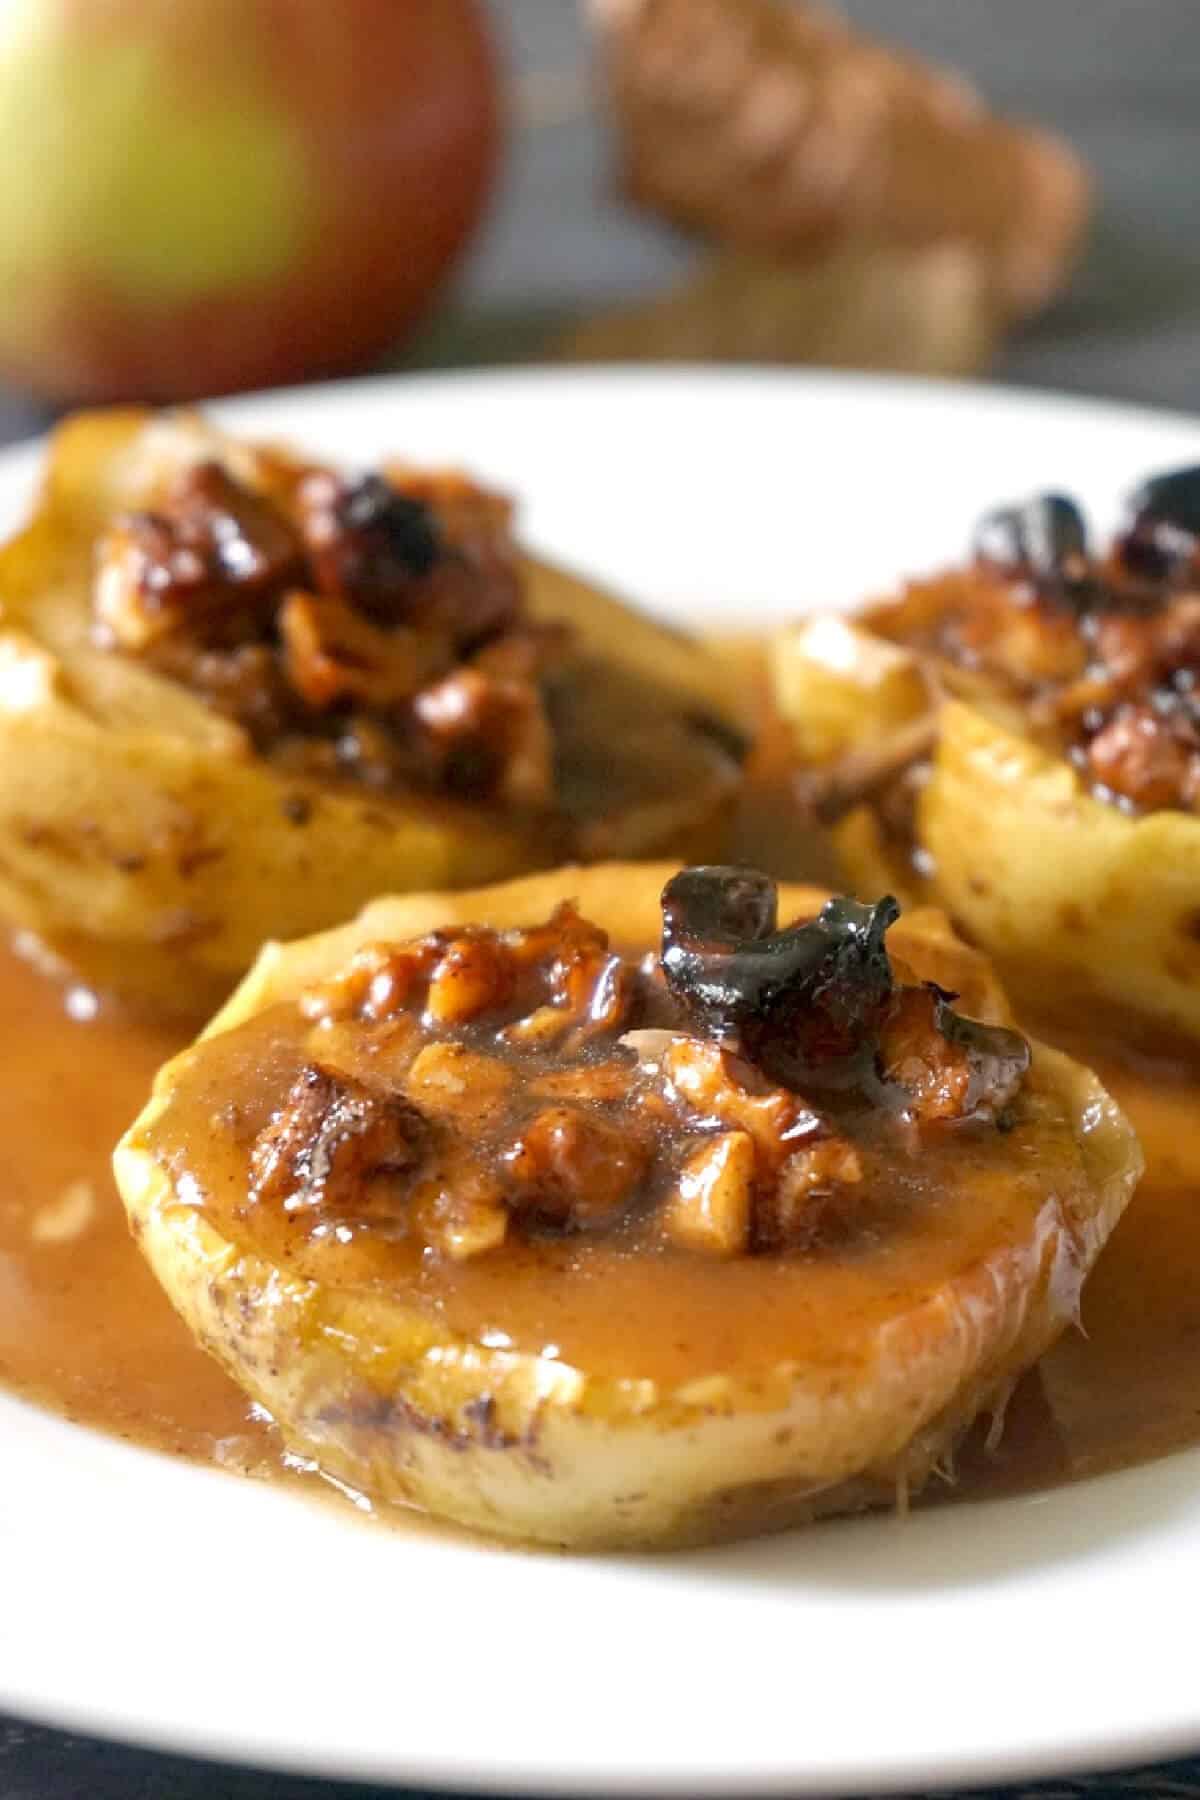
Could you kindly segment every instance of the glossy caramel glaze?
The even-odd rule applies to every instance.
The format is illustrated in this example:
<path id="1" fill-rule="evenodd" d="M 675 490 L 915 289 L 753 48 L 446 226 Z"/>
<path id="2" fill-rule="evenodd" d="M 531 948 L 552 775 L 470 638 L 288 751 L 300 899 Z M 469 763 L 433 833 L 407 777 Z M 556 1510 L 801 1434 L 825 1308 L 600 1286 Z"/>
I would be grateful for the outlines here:
<path id="1" fill-rule="evenodd" d="M 1086 1206 L 1089 1181 L 1063 1101 L 1034 1066 L 1012 1106 L 1009 1129 L 974 1119 L 931 1130 L 913 1155 L 904 1150 L 895 1122 L 876 1107 L 837 1116 L 865 1165 L 862 1186 L 832 1204 L 803 1251 L 721 1259 L 671 1245 L 642 1208 L 609 1229 L 508 1237 L 497 1247 L 462 1261 L 428 1251 L 406 1208 L 331 1233 L 279 1202 L 248 1201 L 251 1150 L 258 1133 L 284 1102 L 317 1034 L 294 1006 L 282 1003 L 203 1043 L 179 1066 L 166 1108 L 146 1131 L 145 1145 L 223 1238 L 296 1276 L 339 1291 L 391 1293 L 456 1334 L 531 1355 L 547 1355 L 602 1377 L 651 1380 L 667 1388 L 722 1370 L 746 1377 L 792 1359 L 821 1366 L 843 1360 L 848 1342 L 868 1346 L 895 1315 L 898 1296 L 932 1295 L 1003 1246 L 1037 1241 L 1059 1207 Z"/>
<path id="2" fill-rule="evenodd" d="M 271 1428 L 251 1417 L 244 1397 L 192 1342 L 147 1271 L 129 1236 L 108 1168 L 108 1149 L 144 1100 L 154 1069 L 190 1034 L 106 1016 L 73 1019 L 52 982 L 7 953 L 0 957 L 0 984 L 11 1049 L 0 1099 L 0 1376 L 7 1386 L 73 1419 L 166 1451 L 255 1473 L 284 1470 Z M 1071 1040 L 1064 1047 L 1087 1057 L 1132 1115 L 1146 1146 L 1150 1171 L 1084 1293 L 1085 1336 L 1070 1334 L 1014 1396 L 1000 1447 L 986 1456 L 978 1444 L 964 1451 L 952 1497 L 1044 1487 L 1200 1442 L 1200 1294 L 1193 1275 L 1200 1244 L 1200 1136 L 1194 1132 L 1200 1063 L 1146 1052 L 1122 1058 Z M 632 1318 L 654 1310 L 660 1372 L 667 1374 L 691 1361 L 700 1330 L 714 1361 L 726 1361 L 784 1330 L 786 1267 L 778 1269 L 778 1293 L 766 1306 L 740 1291 L 757 1269 L 692 1265 L 666 1305 L 656 1266 L 612 1251 L 585 1347 L 579 1320 L 545 1283 L 506 1324 L 528 1343 L 558 1341 L 564 1357 L 579 1348 L 620 1368 Z M 452 1313 L 488 1304 L 486 1258 L 444 1278 L 427 1303 Z M 867 1296 L 863 1270 L 848 1262 L 843 1280 L 861 1305 Z M 550 1260 L 574 1257 L 570 1246 L 557 1245 Z M 904 1280 L 902 1257 L 890 1274 Z"/>

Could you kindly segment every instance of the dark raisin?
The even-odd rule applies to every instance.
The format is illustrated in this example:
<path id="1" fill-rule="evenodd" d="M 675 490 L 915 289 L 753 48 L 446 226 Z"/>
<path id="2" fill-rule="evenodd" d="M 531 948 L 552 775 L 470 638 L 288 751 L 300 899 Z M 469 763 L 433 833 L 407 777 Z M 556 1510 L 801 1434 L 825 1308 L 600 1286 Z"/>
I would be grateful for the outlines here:
<path id="1" fill-rule="evenodd" d="M 768 877 L 744 868 L 696 867 L 681 871 L 664 889 L 661 965 L 670 994 L 702 1032 L 714 1034 L 770 1079 L 798 1092 L 854 1093 L 885 1104 L 912 1105 L 902 1065 L 914 1054 L 914 1028 L 918 1028 L 920 1055 L 938 1081 L 938 1117 L 965 1117 L 1007 1103 L 1029 1065 L 1029 1044 L 1016 1032 L 963 1019 L 951 1010 L 952 995 L 930 983 L 918 988 L 896 985 L 884 937 L 900 911 L 890 896 L 870 906 L 848 898 L 829 901 L 814 920 L 777 929 L 775 884 Z M 908 1019 L 899 1056 L 895 1055 L 896 1022 L 915 999 L 926 1002 L 922 1016 Z M 945 1106 L 946 1070 L 956 1076 L 953 1108 Z"/>
<path id="2" fill-rule="evenodd" d="M 1096 601 L 1096 583 L 1089 556 L 1086 524 L 1078 505 L 1067 496 L 1051 493 L 1035 497 L 1022 505 L 994 510 L 983 517 L 977 526 L 973 547 L 976 560 L 1009 575 L 1029 579 L 1043 598 L 1067 603 L 1081 611 Z"/>
<path id="3" fill-rule="evenodd" d="M 870 907 L 848 899 L 829 901 L 816 920 L 775 930 L 775 883 L 745 869 L 712 867 L 682 871 L 664 890 L 662 967 L 673 995 L 703 1028 L 733 1043 L 764 1073 L 790 1087 L 855 1085 L 865 1081 L 874 1057 L 875 1034 L 894 982 L 883 936 L 900 911 L 890 896 Z"/>
<path id="4" fill-rule="evenodd" d="M 769 876 L 751 868 L 697 865 L 681 870 L 664 889 L 662 900 L 664 944 L 670 941 L 673 946 L 695 946 L 710 938 L 718 946 L 731 940 L 762 939 L 777 929 L 777 887 Z"/>
<path id="5" fill-rule="evenodd" d="M 351 484 L 344 484 L 335 477 L 321 473 L 307 481 L 302 498 L 304 531 L 309 557 L 320 592 L 354 604 L 378 625 L 396 625 L 408 616 L 413 600 L 413 586 L 431 574 L 441 554 L 440 536 L 432 511 L 422 502 L 399 493 L 378 475 L 370 474 Z"/>
<path id="6" fill-rule="evenodd" d="M 1128 505 L 1131 515 L 1150 514 L 1162 522 L 1171 524 L 1195 538 L 1200 538 L 1200 463 L 1149 478 L 1131 496 Z"/>
<path id="7" fill-rule="evenodd" d="M 1154 580 L 1167 580 L 1190 569 L 1200 544 L 1200 465 L 1193 465 L 1147 479 L 1127 502 L 1128 525 L 1118 540 L 1120 558 L 1132 572 Z"/>
<path id="8" fill-rule="evenodd" d="M 430 509 L 422 502 L 400 493 L 377 475 L 369 474 L 346 490 L 340 509 L 340 517 L 347 531 L 371 535 L 375 556 L 399 567 L 407 574 L 420 577 L 430 572 L 439 555 L 439 538 Z"/>

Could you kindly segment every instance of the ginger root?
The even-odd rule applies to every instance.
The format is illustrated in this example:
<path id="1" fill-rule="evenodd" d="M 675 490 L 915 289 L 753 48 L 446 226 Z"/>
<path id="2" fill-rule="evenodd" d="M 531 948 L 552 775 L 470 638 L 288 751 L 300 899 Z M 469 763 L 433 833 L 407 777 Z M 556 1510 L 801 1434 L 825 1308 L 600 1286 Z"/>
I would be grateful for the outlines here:
<path id="1" fill-rule="evenodd" d="M 951 244 L 979 259 L 1002 316 L 1019 317 L 1044 305 L 1061 287 L 1081 241 L 1089 210 L 1089 179 L 1072 149 L 1049 133 L 993 117 L 968 80 L 863 37 L 819 6 L 774 0 L 588 0 L 603 82 L 614 117 L 622 186 L 631 200 L 727 250 L 784 264 L 800 263 L 850 241 L 915 250 Z"/>

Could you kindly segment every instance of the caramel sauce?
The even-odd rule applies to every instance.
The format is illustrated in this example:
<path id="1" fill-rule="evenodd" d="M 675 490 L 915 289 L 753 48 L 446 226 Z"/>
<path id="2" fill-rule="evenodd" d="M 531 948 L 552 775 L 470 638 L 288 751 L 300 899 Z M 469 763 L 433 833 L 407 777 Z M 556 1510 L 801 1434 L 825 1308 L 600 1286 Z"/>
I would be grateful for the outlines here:
<path id="1" fill-rule="evenodd" d="M 1051 1211 L 1086 1205 L 1087 1179 L 1063 1101 L 1031 1070 L 1005 1134 L 984 1122 L 923 1143 L 918 1158 L 897 1155 L 894 1128 L 875 1114 L 840 1122 L 864 1159 L 863 1192 L 825 1228 L 810 1254 L 715 1258 L 669 1245 L 635 1212 L 617 1229 L 561 1235 L 511 1233 L 500 1247 L 462 1261 L 424 1254 L 421 1239 L 368 1227 L 345 1238 L 305 1231 L 305 1219 L 274 1205 L 247 1205 L 250 1147 L 309 1059 L 314 1032 L 291 1005 L 278 1005 L 204 1044 L 179 1072 L 166 1108 L 140 1139 L 224 1239 L 339 1293 L 379 1293 L 470 1340 L 481 1335 L 528 1355 L 546 1355 L 604 1378 L 653 1380 L 668 1389 L 717 1370 L 748 1377 L 787 1360 L 833 1366 L 857 1343 L 868 1353 L 877 1332 L 921 1294 L 934 1295 L 1000 1252 L 1023 1260 L 1033 1278 Z M 236 1093 L 237 1121 L 213 1131 Z"/>
<path id="2" fill-rule="evenodd" d="M 8 1387 L 81 1423 L 191 1458 L 246 1467 L 273 1453 L 268 1429 L 252 1417 L 245 1397 L 191 1340 L 131 1240 L 110 1167 L 111 1148 L 147 1097 L 155 1069 L 192 1034 L 135 1022 L 103 1011 L 88 1020 L 70 1017 L 61 988 L 6 949 L 0 951 L 0 1002 L 8 1046 L 0 1102 L 0 1379 Z"/>
<path id="3" fill-rule="evenodd" d="M 1025 1385 L 1025 1418 L 1015 1417 L 991 1467 L 976 1476 L 984 1486 L 998 1488 L 1039 1486 L 1139 1463 L 1200 1442 L 1200 1193 L 1200 1051 L 1177 1045 L 1169 1052 L 1122 1048 L 1081 1028 L 1043 1019 L 1037 1027 L 1070 1054 L 1088 1063 L 1125 1109 L 1143 1145 L 1148 1170 L 1083 1291 L 1081 1331 L 1066 1334 Z"/>
<path id="4" fill-rule="evenodd" d="M 100 1012 L 95 1018 L 71 1018 L 61 989 L 7 951 L 0 954 L 0 991 L 10 1048 L 0 1105 L 0 1379 L 10 1389 L 77 1421 L 167 1452 L 256 1474 L 286 1472 L 281 1446 L 270 1426 L 254 1416 L 244 1396 L 192 1341 L 144 1265 L 129 1234 L 109 1168 L 109 1148 L 143 1104 L 155 1069 L 191 1034 Z M 1143 1139 L 1150 1170 L 1084 1292 L 1083 1334 L 1068 1333 L 1017 1390 L 998 1450 L 967 1446 L 950 1498 L 1041 1488 L 1150 1459 L 1200 1441 L 1200 1290 L 1194 1278 L 1200 1251 L 1200 1133 L 1195 1132 L 1200 1056 L 1115 1053 L 1062 1029 L 1053 1033 L 1071 1052 L 1085 1056 L 1128 1109 Z M 710 1330 L 715 1359 L 732 1353 L 748 1324 L 742 1272 L 735 1268 L 727 1302 L 709 1269 L 677 1293 L 658 1333 L 663 1376 L 672 1374 L 683 1325 Z M 621 1290 L 606 1297 L 609 1337 L 584 1347 L 619 1369 L 630 1320 L 663 1310 L 663 1286 L 651 1293 L 644 1264 L 613 1259 Z M 510 1326 L 528 1343 L 562 1339 L 565 1355 L 579 1329 L 545 1284 Z M 427 1303 L 464 1316 L 488 1298 L 486 1260 L 461 1270 Z M 785 1332 L 788 1310 L 781 1282 L 777 1305 L 755 1311 L 756 1327 L 771 1336 Z"/>

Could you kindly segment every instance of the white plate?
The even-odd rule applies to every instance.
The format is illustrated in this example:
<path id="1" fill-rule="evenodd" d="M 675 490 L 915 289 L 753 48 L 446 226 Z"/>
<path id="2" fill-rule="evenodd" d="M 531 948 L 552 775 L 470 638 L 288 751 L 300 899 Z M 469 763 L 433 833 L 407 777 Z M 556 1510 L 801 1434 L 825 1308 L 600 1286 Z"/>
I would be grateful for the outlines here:
<path id="1" fill-rule="evenodd" d="M 741 1547 L 671 1557 L 566 1559 L 378 1530 L 332 1508 L 127 1448 L 0 1398 L 1 1706 L 28 1715 L 144 1742 L 298 1770 L 500 1790 L 768 1794 L 860 1791 L 998 1779 L 1168 1755 L 1200 1747 L 1200 1689 L 1176 1622 L 1200 1582 L 1200 1453 L 1034 1498 L 831 1525 Z M 976 389 L 814 375 L 561 372 L 365 384 L 270 397 L 226 408 L 231 419 L 363 461 L 385 449 L 459 460 L 519 495 L 530 539 L 683 622 L 784 617 L 813 602 L 843 601 L 961 553 L 969 523 L 986 503 L 1053 485 L 1074 489 L 1103 517 L 1142 472 L 1200 457 L 1200 425 L 1151 413 Z M 23 451 L 0 462 L 0 506 L 19 507 L 32 462 Z"/>

